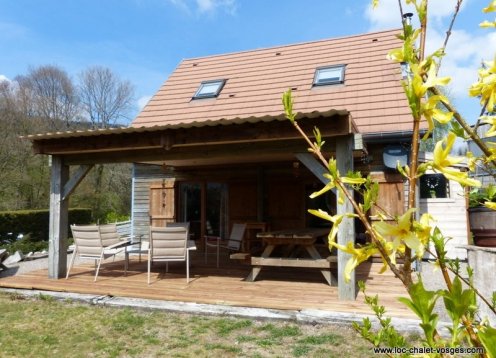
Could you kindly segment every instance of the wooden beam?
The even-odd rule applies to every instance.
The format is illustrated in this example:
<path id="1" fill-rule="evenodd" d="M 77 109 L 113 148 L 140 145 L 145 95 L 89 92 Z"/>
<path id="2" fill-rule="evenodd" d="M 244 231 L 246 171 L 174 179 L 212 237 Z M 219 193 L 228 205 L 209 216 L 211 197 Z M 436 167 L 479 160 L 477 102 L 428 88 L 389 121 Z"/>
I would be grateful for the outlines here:
<path id="1" fill-rule="evenodd" d="M 67 268 L 67 244 L 68 212 L 68 200 L 63 198 L 63 191 L 65 186 L 68 182 L 69 174 L 69 167 L 63 163 L 63 159 L 58 156 L 52 156 L 52 162 L 51 173 L 50 196 L 49 234 L 49 251 L 48 274 L 49 278 L 54 279 L 65 277 Z"/>
<path id="2" fill-rule="evenodd" d="M 351 274 L 351 278 L 350 282 L 345 282 L 344 277 L 344 269 L 348 260 L 352 256 L 338 249 L 338 296 L 340 300 L 356 300 L 356 295 L 355 270 Z M 336 139 L 336 156 L 337 166 L 340 173 L 344 174 L 353 169 L 353 136 L 349 135 L 340 137 Z M 339 226 L 337 238 L 339 244 L 345 246 L 350 242 L 354 244 L 355 240 L 355 231 L 354 218 L 349 218 L 345 217 Z M 354 210 L 350 202 L 347 200 L 342 204 L 337 203 L 337 214 L 353 213 Z"/>
<path id="3" fill-rule="evenodd" d="M 93 166 L 94 165 L 81 165 L 76 171 L 73 175 L 64 186 L 63 189 L 62 196 L 62 200 L 66 200 L 84 178 L 89 171 L 90 171 Z"/>
<path id="4" fill-rule="evenodd" d="M 33 143 L 33 150 L 38 154 L 46 154 L 61 155 L 72 154 L 116 152 L 120 153 L 148 149 L 170 149 L 182 146 L 201 146 L 213 144 L 267 142 L 276 140 L 301 139 L 288 120 L 273 120 L 268 122 L 260 121 L 253 123 L 248 122 L 237 124 L 156 130 L 152 129 L 133 132 L 109 133 L 97 135 L 84 134 L 53 138 L 32 139 Z M 305 132 L 312 133 L 312 129 L 317 126 L 321 132 L 323 137 L 332 137 L 350 134 L 354 127 L 350 125 L 351 119 L 347 116 L 336 116 L 330 117 L 304 118 L 298 121 Z"/>
<path id="5" fill-rule="evenodd" d="M 330 181 L 322 175 L 325 173 L 328 173 L 328 171 L 312 154 L 308 153 L 296 153 L 295 155 L 297 159 L 307 167 L 321 182 L 325 185 Z"/>
<path id="6" fill-rule="evenodd" d="M 137 149 L 131 152 L 108 152 L 96 153 L 74 154 L 64 155 L 65 162 L 69 165 L 94 164 L 115 163 L 144 162 L 165 162 L 177 160 L 194 160 L 199 162 L 205 160 L 218 159 L 220 164 L 223 160 L 226 162 L 236 163 L 238 159 L 250 157 L 253 158 L 253 163 L 257 163 L 262 157 L 266 157 L 274 155 L 285 155 L 290 161 L 294 152 L 302 152 L 306 150 L 305 143 L 299 138 L 291 140 L 283 141 L 240 143 L 176 147 L 172 147 L 169 151 L 162 148 L 144 149 Z"/>
<path id="7" fill-rule="evenodd" d="M 271 258 L 255 257 L 251 257 L 251 265 L 258 266 L 263 266 L 286 267 L 293 267 L 316 268 L 330 268 L 330 262 L 326 259 L 311 259 L 289 258 Z"/>

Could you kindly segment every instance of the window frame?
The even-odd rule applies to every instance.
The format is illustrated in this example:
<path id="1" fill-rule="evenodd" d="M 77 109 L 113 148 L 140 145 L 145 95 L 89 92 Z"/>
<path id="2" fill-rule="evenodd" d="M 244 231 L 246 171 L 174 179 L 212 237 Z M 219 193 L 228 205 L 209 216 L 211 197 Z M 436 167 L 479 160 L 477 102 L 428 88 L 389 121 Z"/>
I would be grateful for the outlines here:
<path id="1" fill-rule="evenodd" d="M 192 98 L 193 99 L 214 98 L 218 97 L 218 96 L 222 90 L 226 82 L 226 79 L 216 79 L 218 80 L 213 80 L 201 81 L 200 85 Z M 215 93 L 210 92 L 210 93 L 205 94 L 201 94 L 202 89 L 207 85 L 214 84 L 216 83 L 220 84 L 219 85 Z"/>
<path id="2" fill-rule="evenodd" d="M 424 200 L 433 200 L 431 199 L 437 200 L 441 199 L 442 200 L 451 199 L 451 189 L 450 180 L 440 173 L 426 173 L 420 178 L 419 183 L 419 199 Z M 437 192 L 435 197 L 430 196 L 432 195 L 427 196 L 423 196 L 421 192 L 425 192 L 425 190 L 434 191 L 436 190 L 434 189 L 428 189 L 430 188 L 424 189 L 423 185 L 428 178 L 428 176 L 430 176 L 440 178 L 445 181 L 445 196 L 441 197 L 437 197 Z"/>
<path id="3" fill-rule="evenodd" d="M 326 86 L 340 84 L 344 84 L 345 80 L 345 70 L 346 66 L 345 64 L 341 64 L 339 65 L 335 65 L 323 66 L 317 67 L 314 74 L 313 85 L 314 86 Z M 319 81 L 318 79 L 320 71 L 325 70 L 329 70 L 332 69 L 339 69 L 340 71 L 340 77 L 338 80 L 330 81 Z"/>

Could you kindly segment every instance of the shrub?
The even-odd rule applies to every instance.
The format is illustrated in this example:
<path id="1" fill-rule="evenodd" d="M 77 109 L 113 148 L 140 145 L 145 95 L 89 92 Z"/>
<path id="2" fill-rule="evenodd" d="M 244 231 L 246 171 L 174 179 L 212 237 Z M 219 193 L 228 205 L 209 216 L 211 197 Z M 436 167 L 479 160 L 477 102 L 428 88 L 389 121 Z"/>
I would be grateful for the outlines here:
<path id="1" fill-rule="evenodd" d="M 24 255 L 30 252 L 37 252 L 45 250 L 48 250 L 48 241 L 38 241 L 34 242 L 29 235 L 24 235 L 22 238 L 13 242 L 1 246 L 3 246 L 11 255 L 17 251 L 21 251 Z"/>
<path id="2" fill-rule="evenodd" d="M 8 243 L 16 240 L 18 234 L 29 235 L 29 239 L 31 242 L 48 241 L 49 229 L 49 210 L 23 210 L 21 211 L 8 211 L 0 212 L 0 242 Z M 92 221 L 91 209 L 81 208 L 69 209 L 69 224 L 88 224 Z"/>

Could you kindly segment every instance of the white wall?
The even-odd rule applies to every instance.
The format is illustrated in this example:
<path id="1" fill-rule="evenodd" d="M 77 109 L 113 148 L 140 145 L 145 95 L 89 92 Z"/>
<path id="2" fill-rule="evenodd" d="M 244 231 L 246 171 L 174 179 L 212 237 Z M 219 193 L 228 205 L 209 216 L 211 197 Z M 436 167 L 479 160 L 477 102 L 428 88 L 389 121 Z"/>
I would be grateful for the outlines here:
<path id="1" fill-rule="evenodd" d="M 438 226 L 445 237 L 453 238 L 446 244 L 447 254 L 448 258 L 453 258 L 466 259 L 467 254 L 465 249 L 456 248 L 458 246 L 467 244 L 468 240 L 466 200 L 463 195 L 464 191 L 460 184 L 451 180 L 449 183 L 450 198 L 438 198 L 420 199 L 420 213 L 428 212 L 436 220 L 433 225 Z"/>

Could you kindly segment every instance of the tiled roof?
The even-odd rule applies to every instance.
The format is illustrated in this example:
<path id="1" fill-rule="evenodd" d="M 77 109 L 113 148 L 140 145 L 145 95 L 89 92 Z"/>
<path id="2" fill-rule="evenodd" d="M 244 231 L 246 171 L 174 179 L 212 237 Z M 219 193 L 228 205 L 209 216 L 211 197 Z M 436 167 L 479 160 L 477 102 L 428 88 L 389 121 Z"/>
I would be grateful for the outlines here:
<path id="1" fill-rule="evenodd" d="M 400 66 L 385 57 L 391 49 L 401 47 L 401 42 L 396 37 L 400 30 L 387 31 L 256 50 L 183 60 L 133 122 L 132 127 L 193 124 L 206 121 L 214 123 L 221 119 L 236 122 L 243 118 L 280 117 L 283 111 L 281 100 L 282 93 L 292 87 L 296 112 L 326 112 L 330 110 L 349 111 L 360 132 L 369 133 L 404 131 L 411 130 L 411 115 L 400 83 L 401 75 Z M 346 65 L 344 85 L 337 85 L 312 87 L 316 67 L 338 64 Z M 226 83 L 218 98 L 191 100 L 203 80 L 227 79 Z"/>

